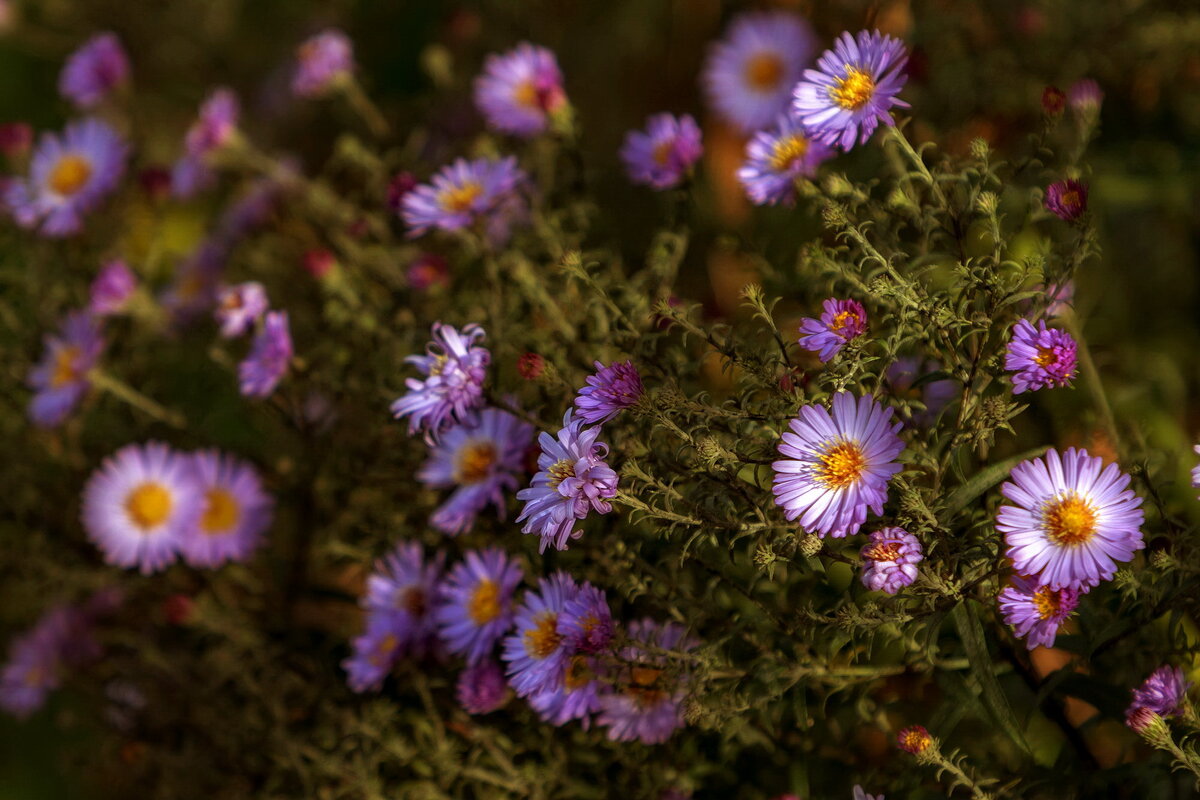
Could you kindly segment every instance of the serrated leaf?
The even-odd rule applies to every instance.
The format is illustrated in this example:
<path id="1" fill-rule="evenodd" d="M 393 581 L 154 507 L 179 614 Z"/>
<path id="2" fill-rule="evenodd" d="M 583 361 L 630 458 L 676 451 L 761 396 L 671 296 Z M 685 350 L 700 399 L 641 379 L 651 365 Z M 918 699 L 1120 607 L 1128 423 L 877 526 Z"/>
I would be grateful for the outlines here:
<path id="1" fill-rule="evenodd" d="M 961 485 L 947 498 L 944 511 L 948 518 L 952 517 L 985 492 L 992 488 L 1007 476 L 1015 466 L 1021 462 L 1041 455 L 1048 450 L 1049 446 L 1041 446 L 983 468 L 967 481 Z"/>
<path id="2" fill-rule="evenodd" d="M 972 673 L 980 687 L 983 703 L 994 723 L 999 727 L 1026 753 L 1031 753 L 1020 726 L 1004 692 L 996 678 L 993 662 L 988 651 L 983 629 L 971 601 L 964 601 L 954 608 L 952 616 L 970 664 Z"/>

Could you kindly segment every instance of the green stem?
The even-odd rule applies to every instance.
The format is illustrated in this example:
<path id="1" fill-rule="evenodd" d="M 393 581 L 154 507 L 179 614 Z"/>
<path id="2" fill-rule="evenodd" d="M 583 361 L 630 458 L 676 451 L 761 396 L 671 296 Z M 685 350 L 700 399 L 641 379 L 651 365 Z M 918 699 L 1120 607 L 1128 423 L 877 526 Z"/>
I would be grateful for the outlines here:
<path id="1" fill-rule="evenodd" d="M 1088 344 L 1082 334 L 1081 326 L 1073 311 L 1069 310 L 1062 315 L 1065 326 L 1076 342 L 1079 367 L 1085 384 L 1101 417 L 1101 421 L 1115 449 L 1119 452 L 1123 450 L 1117 425 L 1100 376 L 1092 358 Z"/>
<path id="2" fill-rule="evenodd" d="M 98 388 L 110 393 L 119 399 L 160 421 L 179 429 L 186 429 L 186 419 L 182 414 L 166 408 L 114 376 L 99 369 L 93 369 L 88 376 L 91 383 Z"/>
<path id="3" fill-rule="evenodd" d="M 382 113 L 370 99 L 357 81 L 351 80 L 344 85 L 343 93 L 349 105 L 363 120 L 376 138 L 386 138 L 390 133 L 390 127 Z"/>

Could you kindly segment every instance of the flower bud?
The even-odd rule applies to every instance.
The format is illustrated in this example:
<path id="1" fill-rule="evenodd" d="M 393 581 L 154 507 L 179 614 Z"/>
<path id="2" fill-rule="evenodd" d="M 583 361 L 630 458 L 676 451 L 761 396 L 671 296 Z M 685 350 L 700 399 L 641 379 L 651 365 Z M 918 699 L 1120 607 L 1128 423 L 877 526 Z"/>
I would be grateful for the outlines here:
<path id="1" fill-rule="evenodd" d="M 1067 97 L 1063 91 L 1054 86 L 1047 86 L 1043 91 L 1041 98 L 1041 104 L 1044 111 L 1049 117 L 1057 117 L 1062 113 L 1066 105 Z"/>
<path id="2" fill-rule="evenodd" d="M 546 364 L 542 356 L 536 353 L 530 352 L 526 352 L 518 359 L 517 366 L 518 373 L 526 380 L 534 380 L 541 376 L 545 369 Z"/>
<path id="3" fill-rule="evenodd" d="M 930 749 L 933 744 L 933 739 L 926 728 L 920 725 L 914 725 L 901 730 L 897 737 L 897 744 L 899 748 L 913 755 L 920 755 Z"/>

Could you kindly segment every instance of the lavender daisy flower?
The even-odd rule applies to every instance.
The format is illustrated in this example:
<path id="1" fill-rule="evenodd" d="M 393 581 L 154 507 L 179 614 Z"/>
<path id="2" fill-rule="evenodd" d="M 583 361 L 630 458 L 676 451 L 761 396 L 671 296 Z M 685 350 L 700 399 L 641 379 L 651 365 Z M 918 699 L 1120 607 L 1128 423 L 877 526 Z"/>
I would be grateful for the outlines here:
<path id="1" fill-rule="evenodd" d="M 62 643 L 54 630 L 44 625 L 39 624 L 23 635 L 13 640 L 9 647 L 8 659 L 0 673 L 0 709 L 19 719 L 25 719 L 43 706 L 50 692 L 61 684 L 62 662 L 60 655 Z"/>
<path id="2" fill-rule="evenodd" d="M 580 389 L 574 403 L 578 417 L 588 424 L 600 424 L 612 419 L 625 409 L 634 406 L 642 396 L 645 390 L 639 373 L 631 361 L 615 362 L 607 367 L 595 361 L 596 374 L 588 377 L 585 386 Z"/>
<path id="3" fill-rule="evenodd" d="M 491 357 L 490 351 L 475 343 L 487 336 L 481 326 L 472 323 L 464 326 L 461 332 L 452 326 L 437 321 L 432 327 L 432 339 L 423 356 L 413 355 L 405 359 L 426 376 L 424 380 L 413 378 L 406 379 L 407 394 L 392 403 L 391 412 L 396 419 L 409 416 L 409 435 L 424 427 L 428 438 L 434 439 L 456 422 L 461 425 L 474 425 L 478 419 L 478 410 L 484 403 L 482 386 Z"/>
<path id="4" fill-rule="evenodd" d="M 860 31 L 856 37 L 845 31 L 831 50 L 827 50 L 818 60 L 816 69 L 805 69 L 803 80 L 795 87 L 792 111 L 797 120 L 806 126 L 814 138 L 845 151 L 868 140 L 879 123 L 895 125 L 889 108 L 909 106 L 897 97 L 906 82 L 904 68 L 908 57 L 902 41 L 877 32 Z"/>
<path id="5" fill-rule="evenodd" d="M 433 513 L 429 521 L 434 528 L 450 535 L 459 535 L 472 527 L 478 513 L 491 503 L 501 518 L 505 517 L 506 496 L 518 487 L 524 468 L 524 456 L 534 437 L 534 427 L 503 410 L 488 408 L 480 412 L 478 423 L 472 427 L 458 426 L 451 428 L 433 447 L 429 458 L 418 472 L 417 478 L 431 488 L 455 490 L 448 500 Z"/>
<path id="6" fill-rule="evenodd" d="M 106 32 L 93 36 L 68 58 L 59 77 L 58 87 L 61 95 L 70 100 L 79 108 L 88 109 L 98 105 L 116 88 L 127 82 L 130 72 L 128 57 L 119 40 L 114 33 Z"/>
<path id="7" fill-rule="evenodd" d="M 1074 179 L 1066 179 L 1051 184 L 1047 186 L 1044 199 L 1044 207 L 1063 220 L 1069 222 L 1078 219 L 1087 210 L 1088 190 L 1086 185 Z"/>
<path id="8" fill-rule="evenodd" d="M 355 69 L 353 46 L 349 38 L 339 30 L 329 29 L 306 40 L 297 50 L 297 64 L 292 83 L 292 91 L 298 96 L 307 98 L 320 96 L 350 80 Z"/>
<path id="9" fill-rule="evenodd" d="M 539 472 L 534 476 L 530 487 L 517 493 L 517 498 L 526 502 L 517 522 L 525 521 L 522 533 L 540 535 L 539 553 L 549 546 L 565 551 L 569 539 L 579 537 L 582 532 L 574 529 L 576 521 L 584 519 L 593 510 L 604 515 L 612 509 L 607 501 L 617 494 L 618 477 L 604 460 L 608 451 L 607 444 L 595 441 L 601 432 L 600 427 L 584 428 L 581 420 L 573 420 L 570 408 L 564 416 L 562 428 L 555 438 L 544 432 L 539 437 L 541 452 L 538 461 Z"/>
<path id="10" fill-rule="evenodd" d="M 60 237 L 78 233 L 82 228 L 83 216 L 95 207 L 118 186 L 123 175 L 128 148 L 118 133 L 106 123 L 92 118 L 67 124 L 61 135 L 46 133 L 41 136 L 33 154 L 27 180 L 15 179 L 7 187 L 5 201 L 17 222 L 23 227 L 37 230 L 45 236 Z"/>
<path id="11" fill-rule="evenodd" d="M 512 597 L 524 571 L 498 547 L 477 551 L 467 551 L 463 560 L 452 569 L 441 588 L 434 613 L 440 638 L 451 653 L 461 654 L 469 664 L 477 664 L 490 657 L 494 644 L 512 624 Z"/>
<path id="12" fill-rule="evenodd" d="M 1011 584 L 1000 593 L 998 600 L 1000 611 L 1006 623 L 1012 626 L 1016 635 L 1026 640 L 1027 647 L 1031 650 L 1037 647 L 1052 647 L 1061 626 L 1077 607 L 1081 592 L 1073 588 L 1054 589 L 1041 585 L 1020 575 L 1014 575 Z"/>
<path id="13" fill-rule="evenodd" d="M 254 340 L 249 355 L 239 365 L 240 392 L 246 396 L 264 398 L 269 397 L 286 373 L 293 354 L 287 311 L 272 311 L 264 314 L 262 327 Z"/>
<path id="14" fill-rule="evenodd" d="M 660 624 L 650 619 L 643 619 L 629 625 L 629 639 L 633 643 L 622 652 L 622 659 L 629 664 L 624 673 L 621 688 L 603 696 L 598 723 L 608 728 L 608 739 L 616 741 L 640 741 L 646 744 L 658 744 L 664 742 L 678 729 L 684 726 L 682 704 L 685 697 L 685 678 L 665 671 L 666 656 L 645 651 L 644 646 L 665 650 L 691 650 L 696 642 L 684 637 L 684 628 L 674 623 Z"/>
<path id="15" fill-rule="evenodd" d="M 1012 377 L 1014 395 L 1043 388 L 1069 386 L 1076 373 L 1077 355 L 1076 343 L 1069 333 L 1055 329 L 1048 329 L 1044 321 L 1039 321 L 1036 329 L 1028 320 L 1021 319 L 1014 325 L 1005 360 L 1005 369 L 1014 373 Z"/>
<path id="16" fill-rule="evenodd" d="M 113 260 L 104 265 L 90 286 L 90 300 L 88 309 L 93 315 L 102 316 L 117 314 L 123 311 L 126 305 L 137 289 L 137 278 L 123 260 Z"/>
<path id="17" fill-rule="evenodd" d="M 229 89 L 221 88 L 214 91 L 201 106 L 198 117 L 189 130 L 185 139 L 185 153 L 172 169 L 171 178 L 171 191 L 176 197 L 187 198 L 212 185 L 215 176 L 207 160 L 210 155 L 229 144 L 236 137 L 239 114 L 239 105 L 236 95 Z"/>
<path id="18" fill-rule="evenodd" d="M 549 126 L 551 116 L 564 107 L 567 101 L 563 86 L 563 77 L 554 54 L 550 50 L 525 42 L 503 55 L 490 55 L 485 62 L 483 72 L 475 81 L 475 104 L 493 129 L 523 138 L 530 138 L 545 132 Z"/>
<path id="19" fill-rule="evenodd" d="M 887 527 L 870 534 L 870 542 L 862 548 L 863 569 L 861 579 L 864 586 L 873 591 L 880 591 L 892 595 L 896 594 L 900 589 L 913 583 L 918 575 L 916 564 L 923 560 L 923 550 L 919 541 L 915 536 L 898 527 Z"/>
<path id="20" fill-rule="evenodd" d="M 215 315 L 220 327 L 220 334 L 225 338 L 235 338 L 253 329 L 258 320 L 267 312 L 269 305 L 266 293 L 263 285 L 254 281 L 227 287 L 219 291 Z"/>
<path id="21" fill-rule="evenodd" d="M 900 423 L 891 424 L 892 408 L 885 409 L 868 396 L 856 399 L 849 392 L 839 392 L 832 400 L 832 414 L 823 407 L 815 404 L 802 407 L 799 417 L 789 423 L 790 431 L 783 434 L 779 452 L 784 458 L 773 463 L 775 502 L 784 508 L 787 520 L 798 520 L 801 527 L 820 536 L 844 537 L 856 533 L 865 521 L 868 509 L 879 515 L 887 498 L 887 483 L 902 467 L 895 459 L 905 447 L 897 434 L 902 427 Z"/>
<path id="22" fill-rule="evenodd" d="M 249 463 L 215 450 L 208 450 L 191 455 L 195 481 L 204 498 L 203 509 L 196 524 L 181 541 L 180 548 L 185 561 L 192 566 L 214 568 L 228 561 L 246 561 L 263 542 L 263 534 L 270 526 L 273 515 L 273 499 L 264 489 L 258 473 Z"/>
<path id="23" fill-rule="evenodd" d="M 813 178 L 819 165 L 833 155 L 833 151 L 826 145 L 810 138 L 804 127 L 787 115 L 781 115 L 774 128 L 756 133 L 746 145 L 746 159 L 736 174 L 749 198 L 757 205 L 792 205 L 797 197 L 796 182 L 802 178 Z"/>
<path id="24" fill-rule="evenodd" d="M 604 651 L 612 641 L 614 634 L 613 621 L 606 597 L 603 591 L 589 583 L 585 582 L 576 596 L 567 602 L 559 619 L 558 630 L 565 640 L 569 649 L 591 655 Z"/>
<path id="25" fill-rule="evenodd" d="M 578 592 L 578 587 L 569 575 L 559 570 L 547 579 L 539 580 L 539 591 L 528 590 L 515 617 L 515 632 L 503 639 L 501 657 L 506 663 L 509 682 L 519 697 L 527 697 L 555 689 L 562 685 L 568 660 L 571 654 L 558 628 L 559 619 L 566 605 Z"/>
<path id="26" fill-rule="evenodd" d="M 417 237 L 434 229 L 457 231 L 496 219 L 506 218 L 525 205 L 517 193 L 527 182 L 527 175 L 518 167 L 515 157 L 501 159 L 482 158 L 471 160 L 459 159 L 444 167 L 426 184 L 421 184 L 406 194 L 402 202 L 401 216 L 408 227 L 410 236 Z"/>
<path id="27" fill-rule="evenodd" d="M 561 684 L 528 697 L 529 704 L 537 713 L 540 719 L 556 726 L 561 726 L 573 720 L 580 720 L 585 731 L 589 726 L 592 714 L 600 710 L 603 683 L 596 679 L 602 668 L 598 660 L 577 654 L 567 659 Z"/>
<path id="28" fill-rule="evenodd" d="M 197 483 L 191 459 L 161 443 L 151 442 L 143 445 L 129 445 L 105 460 L 89 479 L 84 490 L 82 505 L 82 521 L 89 538 L 103 552 L 107 563 L 126 568 L 139 567 L 143 575 L 164 569 L 175 560 L 182 542 L 194 528 L 203 510 L 203 492 Z"/>
<path id="29" fill-rule="evenodd" d="M 1133 701 L 1126 713 L 1130 716 L 1137 708 L 1145 708 L 1163 717 L 1170 717 L 1180 714 L 1188 692 L 1193 684 L 1186 680 L 1185 673 L 1181 668 L 1164 665 L 1155 670 L 1140 687 L 1132 691 Z"/>
<path id="30" fill-rule="evenodd" d="M 29 374 L 28 383 L 35 392 L 28 409 L 30 419 L 39 427 L 54 427 L 62 423 L 79 404 L 91 386 L 88 373 L 95 365 L 104 349 L 104 343 L 98 321 L 86 312 L 72 312 L 65 317 L 59 335 L 46 336 L 43 358 Z"/>
<path id="31" fill-rule="evenodd" d="M 887 367 L 885 374 L 890 390 L 894 397 L 917 402 L 924 406 L 924 410 L 917 410 L 912 413 L 912 422 L 920 426 L 932 426 L 941 412 L 958 394 L 958 383 L 951 379 L 926 380 L 917 385 L 918 380 L 941 370 L 941 365 L 933 360 L 922 361 L 916 358 L 899 358 Z"/>
<path id="32" fill-rule="evenodd" d="M 1130 479 L 1114 462 L 1102 470 L 1102 458 L 1090 456 L 1087 451 L 1070 448 L 1062 455 L 1052 448 L 1044 457 L 1027 460 L 1016 466 L 1000 491 L 1012 505 L 1002 505 L 997 514 L 996 529 L 1004 535 L 1016 571 L 1054 589 L 1092 587 L 1114 575 L 1117 562 L 1128 562 L 1144 545 L 1140 527 L 1145 519 L 1141 500 L 1129 488 Z"/>
<path id="33" fill-rule="evenodd" d="M 788 107 L 792 89 L 800 79 L 805 67 L 811 63 L 817 51 L 816 36 L 806 21 L 788 11 L 745 13 L 734 19 L 724 37 L 710 47 L 702 79 L 709 103 L 722 117 L 747 134 L 768 127 Z"/>
<path id="34" fill-rule="evenodd" d="M 506 703 L 509 693 L 502 669 L 495 660 L 489 659 L 465 669 L 459 676 L 456 689 L 456 695 L 460 705 L 469 713 L 475 715 L 486 714 L 499 709 Z"/>
<path id="35" fill-rule="evenodd" d="M 347 685 L 355 692 L 378 691 L 395 666 L 401 654 L 403 644 L 396 616 L 388 614 L 368 614 L 365 632 L 352 642 L 352 654 L 342 662 L 341 666 L 347 674 Z"/>
<path id="36" fill-rule="evenodd" d="M 369 615 L 390 617 L 390 629 L 398 640 L 400 648 L 420 657 L 431 649 L 435 633 L 435 602 L 439 594 L 444 566 L 444 554 L 438 553 L 427 560 L 421 545 L 415 542 L 399 544 L 390 555 L 376 561 L 374 570 L 367 580 L 366 592 L 361 602 Z"/>
<path id="37" fill-rule="evenodd" d="M 820 318 L 804 318 L 801 323 L 799 344 L 806 349 L 818 353 L 820 360 L 824 363 L 829 361 L 850 341 L 864 334 L 867 330 L 867 317 L 864 307 L 853 299 L 841 300 L 830 298 L 823 301 L 823 311 Z"/>
<path id="38" fill-rule="evenodd" d="M 661 113 L 648 118 L 645 130 L 627 132 L 620 154 L 630 180 L 657 190 L 671 189 L 681 184 L 703 152 L 702 134 L 693 117 L 689 115 L 678 117 L 668 113 Z"/>

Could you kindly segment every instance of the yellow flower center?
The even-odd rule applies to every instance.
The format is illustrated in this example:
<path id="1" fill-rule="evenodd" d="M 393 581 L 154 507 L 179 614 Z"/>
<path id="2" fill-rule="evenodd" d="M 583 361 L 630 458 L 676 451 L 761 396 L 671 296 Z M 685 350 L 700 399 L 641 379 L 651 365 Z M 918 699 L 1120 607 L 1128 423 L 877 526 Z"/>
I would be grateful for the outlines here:
<path id="1" fill-rule="evenodd" d="M 560 646 L 561 638 L 557 631 L 557 614 L 552 612 L 544 612 L 538 618 L 535 626 L 524 634 L 525 649 L 530 656 L 536 659 L 546 659 Z"/>
<path id="2" fill-rule="evenodd" d="M 1036 591 L 1033 596 L 1033 602 L 1039 615 L 1040 619 L 1045 620 L 1051 619 L 1060 613 L 1061 609 L 1061 597 L 1060 592 L 1054 590 L 1047 586 L 1043 586 Z"/>
<path id="3" fill-rule="evenodd" d="M 772 169 L 781 172 L 790 168 L 798 161 L 804 158 L 809 147 L 809 142 L 806 137 L 798 132 L 776 142 L 773 147 L 770 162 Z"/>
<path id="4" fill-rule="evenodd" d="M 1072 208 L 1080 204 L 1080 195 L 1078 191 L 1073 189 L 1069 189 L 1062 194 L 1060 198 L 1060 204 L 1068 208 Z"/>
<path id="5" fill-rule="evenodd" d="M 644 708 L 655 706 L 661 702 L 665 696 L 665 692 L 655 687 L 661 676 L 663 670 L 655 668 L 642 666 L 634 666 L 631 671 L 631 681 L 628 691 L 639 707 Z"/>
<path id="6" fill-rule="evenodd" d="M 592 675 L 586 658 L 578 655 L 572 658 L 564 677 L 564 683 L 567 690 L 573 691 L 582 687 L 591 681 Z"/>
<path id="7" fill-rule="evenodd" d="M 820 457 L 820 464 L 815 473 L 815 479 L 832 489 L 844 489 L 857 481 L 866 467 L 866 460 L 862 450 L 857 443 L 846 441 L 837 444 Z"/>
<path id="8" fill-rule="evenodd" d="M 439 375 L 444 371 L 449 359 L 445 354 L 436 355 L 434 362 L 430 367 L 429 376 L 435 376 Z"/>
<path id="9" fill-rule="evenodd" d="M 784 70 L 784 63 L 780 56 L 772 52 L 763 52 L 754 55 L 747 61 L 745 69 L 745 78 L 747 83 L 752 89 L 763 92 L 775 89 L 783 76 Z"/>
<path id="10" fill-rule="evenodd" d="M 379 666 L 386 662 L 399 645 L 399 639 L 393 634 L 388 633 L 379 643 L 375 652 L 369 658 L 370 663 L 376 666 Z"/>
<path id="11" fill-rule="evenodd" d="M 1073 493 L 1048 503 L 1043 509 L 1043 525 L 1049 539 L 1057 545 L 1070 547 L 1084 544 L 1092 538 L 1095 532 L 1097 516 L 1095 509 L 1084 499 Z"/>
<path id="12" fill-rule="evenodd" d="M 93 170 L 91 163 L 83 156 L 76 154 L 67 154 L 59 159 L 49 176 L 48 182 L 51 189 L 58 195 L 67 196 L 74 195 L 84 187 L 91 177 Z"/>
<path id="13" fill-rule="evenodd" d="M 514 91 L 513 97 L 516 103 L 531 108 L 540 108 L 539 96 L 537 90 L 532 81 L 527 80 L 519 84 Z"/>
<path id="14" fill-rule="evenodd" d="M 873 561 L 894 561 L 898 559 L 900 555 L 901 545 L 895 542 L 879 542 L 867 546 L 863 551 L 862 555 L 867 558 Z"/>
<path id="15" fill-rule="evenodd" d="M 932 740 L 929 734 L 923 729 L 908 729 L 901 732 L 899 739 L 900 746 L 907 751 L 914 754 L 918 754 L 924 751 L 932 744 Z"/>
<path id="16" fill-rule="evenodd" d="M 846 110 L 855 111 L 861 109 L 871 98 L 875 89 L 875 81 L 870 75 L 856 68 L 846 65 L 846 77 L 838 80 L 836 86 L 829 91 L 829 96 L 837 105 Z"/>
<path id="17" fill-rule="evenodd" d="M 483 625 L 495 619 L 500 614 L 499 587 L 492 580 L 483 578 L 472 593 L 467 605 L 468 614 L 474 623 L 478 625 Z"/>
<path id="18" fill-rule="evenodd" d="M 840 335 L 844 331 L 852 326 L 857 326 L 861 321 L 859 315 L 852 311 L 842 311 L 835 316 L 831 324 L 831 331 Z"/>
<path id="19" fill-rule="evenodd" d="M 483 188 L 479 183 L 473 181 L 465 183 L 459 187 L 450 188 L 442 191 L 439 197 L 439 202 L 444 210 L 453 213 L 459 213 L 469 210 L 478 197 L 482 194 Z"/>
<path id="20" fill-rule="evenodd" d="M 489 441 L 478 441 L 467 444 L 460 452 L 457 459 L 455 474 L 456 481 L 460 484 L 465 485 L 475 484 L 485 479 L 488 475 L 492 466 L 497 461 L 497 453 L 495 445 Z"/>
<path id="21" fill-rule="evenodd" d="M 673 140 L 667 140 L 656 145 L 653 150 L 653 160 L 660 166 L 667 166 L 671 155 L 673 144 Z"/>
<path id="22" fill-rule="evenodd" d="M 226 489 L 216 487 L 208 490 L 205 497 L 206 505 L 200 521 L 200 526 L 203 533 L 210 535 L 219 535 L 229 532 L 237 523 L 240 517 L 240 507 L 236 498 Z"/>
<path id="23" fill-rule="evenodd" d="M 77 376 L 75 363 L 81 354 L 80 348 L 73 346 L 66 346 L 59 349 L 55 355 L 54 364 L 50 382 L 52 388 L 59 388 L 74 381 Z"/>
<path id="24" fill-rule="evenodd" d="M 1052 348 L 1044 347 L 1039 347 L 1037 354 L 1034 358 L 1035 363 L 1042 367 L 1046 367 L 1056 363 L 1057 359 L 1055 354 Z"/>
<path id="25" fill-rule="evenodd" d="M 549 484 L 551 488 L 556 488 L 565 478 L 575 477 L 574 463 L 568 459 L 561 459 L 553 464 L 548 470 L 550 478 Z"/>
<path id="26" fill-rule="evenodd" d="M 148 530 L 157 526 L 167 519 L 172 509 L 172 496 L 167 488 L 155 482 L 147 482 L 140 485 L 129 494 L 125 502 L 126 511 L 136 525 L 144 530 Z"/>

